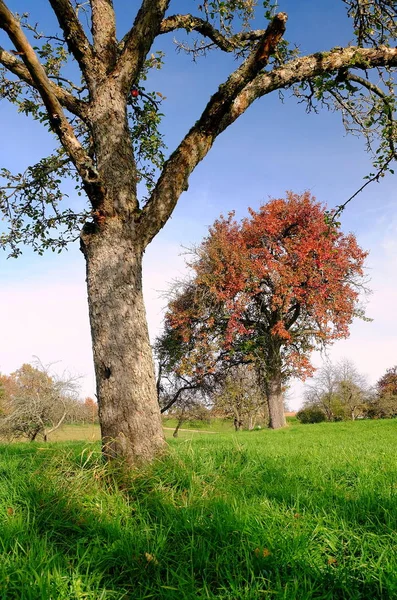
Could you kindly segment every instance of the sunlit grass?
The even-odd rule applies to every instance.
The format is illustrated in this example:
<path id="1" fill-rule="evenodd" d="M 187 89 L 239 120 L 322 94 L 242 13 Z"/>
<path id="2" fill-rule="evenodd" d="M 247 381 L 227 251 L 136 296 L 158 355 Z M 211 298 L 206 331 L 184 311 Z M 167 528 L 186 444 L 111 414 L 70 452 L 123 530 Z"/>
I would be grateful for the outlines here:
<path id="1" fill-rule="evenodd" d="M 102 462 L 98 443 L 18 444 L 0 447 L 0 598 L 8 600 L 131 599 L 179 599 L 210 598 L 246 600 L 266 598 L 301 599 L 397 599 L 397 446 L 397 421 L 309 425 L 292 425 L 287 430 L 208 435 L 170 441 L 170 452 L 156 463 L 127 477 L 110 471 Z"/>

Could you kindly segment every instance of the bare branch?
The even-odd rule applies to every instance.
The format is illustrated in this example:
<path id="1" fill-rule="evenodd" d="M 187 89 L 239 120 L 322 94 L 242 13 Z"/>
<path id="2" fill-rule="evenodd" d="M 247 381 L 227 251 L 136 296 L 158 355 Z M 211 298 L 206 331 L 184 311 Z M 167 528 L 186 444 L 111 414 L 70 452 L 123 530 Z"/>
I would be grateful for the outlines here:
<path id="1" fill-rule="evenodd" d="M 369 185 L 372 183 L 377 182 L 382 178 L 389 169 L 390 164 L 395 160 L 397 160 L 397 155 L 395 154 L 391 154 L 387 161 L 380 167 L 376 173 L 367 177 L 365 183 L 358 189 L 344 202 L 340 205 L 338 205 L 336 210 L 332 213 L 332 222 L 336 221 L 337 217 L 341 214 L 348 204 L 357 196 Z"/>
<path id="2" fill-rule="evenodd" d="M 27 69 L 40 95 L 47 110 L 51 126 L 58 136 L 63 146 L 73 162 L 82 179 L 88 194 L 95 188 L 96 194 L 101 188 L 98 181 L 98 176 L 93 162 L 84 149 L 77 138 L 71 125 L 65 116 L 61 105 L 53 90 L 53 85 L 48 78 L 35 52 L 26 37 L 18 21 L 9 10 L 2 0 L 0 0 L 0 26 L 8 35 L 17 50 L 21 55 Z"/>
<path id="3" fill-rule="evenodd" d="M 117 54 L 116 32 L 115 15 L 112 0 L 90 0 L 92 19 L 93 49 L 95 54 L 101 57 L 101 61 L 106 68 L 106 74 L 114 67 Z"/>
<path id="4" fill-rule="evenodd" d="M 239 33 L 228 38 L 224 35 L 208 21 L 202 19 L 188 14 L 178 14 L 166 18 L 161 22 L 160 34 L 164 34 L 179 29 L 184 29 L 188 32 L 195 31 L 208 38 L 218 47 L 225 52 L 232 52 L 238 48 L 243 44 L 252 41 L 258 41 L 264 34 L 265 30 L 258 30 Z"/>
<path id="5" fill-rule="evenodd" d="M 115 72 L 119 77 L 120 84 L 125 93 L 128 93 L 141 70 L 142 66 L 155 38 L 159 33 L 162 20 L 169 4 L 170 0 L 143 0 L 142 4 L 136 18 L 133 26 L 124 39 L 124 47 L 116 65 Z"/>
<path id="6" fill-rule="evenodd" d="M 58 20 L 59 25 L 64 33 L 68 48 L 71 53 L 77 61 L 84 76 L 89 85 L 92 78 L 92 66 L 95 57 L 91 46 L 87 38 L 70 1 L 71 0 L 49 0 Z"/>
<path id="7" fill-rule="evenodd" d="M 216 137 L 224 129 L 219 129 L 219 125 L 229 113 L 236 97 L 258 74 L 266 65 L 281 39 L 284 32 L 287 16 L 284 12 L 275 16 L 262 37 L 247 58 L 237 70 L 233 72 L 225 83 L 221 85 L 216 93 L 210 100 L 200 118 L 165 164 L 161 175 L 148 203 L 142 211 L 140 224 L 142 238 L 146 246 L 166 222 L 172 211 L 181 193 L 187 189 L 189 175 L 201 160 L 206 156 Z"/>
<path id="8" fill-rule="evenodd" d="M 64 89 L 53 83 L 50 83 L 52 92 L 63 106 L 70 112 L 84 120 L 86 116 L 86 104 L 84 101 L 80 100 Z M 0 46 L 0 63 L 6 68 L 20 79 L 29 85 L 37 89 L 37 87 L 24 63 L 2 48 Z"/>

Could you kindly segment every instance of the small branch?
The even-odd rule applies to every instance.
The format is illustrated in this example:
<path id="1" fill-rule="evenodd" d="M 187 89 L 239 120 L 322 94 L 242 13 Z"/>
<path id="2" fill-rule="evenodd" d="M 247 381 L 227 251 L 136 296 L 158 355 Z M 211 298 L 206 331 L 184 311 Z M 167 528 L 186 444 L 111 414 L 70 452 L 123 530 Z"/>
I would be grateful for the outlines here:
<path id="1" fill-rule="evenodd" d="M 70 112 L 84 120 L 86 117 L 86 111 L 87 107 L 84 101 L 80 100 L 64 89 L 51 82 L 50 84 L 52 92 L 63 106 Z M 10 53 L 0 47 L 0 63 L 12 73 L 20 79 L 32 87 L 38 89 L 29 71 L 24 64 L 24 63 L 16 58 Z"/>
<path id="2" fill-rule="evenodd" d="M 85 34 L 81 24 L 71 3 L 69 0 L 49 0 L 61 28 L 65 36 L 66 43 L 71 54 L 76 59 L 85 78 L 89 85 L 92 79 L 92 67 L 95 57 L 91 46 Z"/>
<path id="3" fill-rule="evenodd" d="M 382 178 L 388 169 L 389 166 L 393 160 L 397 160 L 397 155 L 396 154 L 389 156 L 389 158 L 375 174 L 369 177 L 365 183 L 353 194 L 342 204 L 337 206 L 335 211 L 332 215 L 331 221 L 335 222 L 336 218 L 342 213 L 346 206 L 368 186 L 372 183 L 377 182 Z"/>
<path id="4" fill-rule="evenodd" d="M 375 182 L 379 182 L 379 179 L 383 177 L 392 161 L 397 159 L 397 155 L 394 142 L 392 135 L 388 140 L 390 148 L 390 155 L 386 162 L 382 165 L 375 174 L 367 178 L 367 181 L 353 194 L 342 204 L 337 206 L 337 210 L 333 214 L 332 219 L 333 223 L 339 215 L 342 213 L 346 206 L 369 185 Z M 393 112 L 391 105 L 392 99 L 378 86 L 366 79 L 350 72 L 346 72 L 344 75 L 344 79 L 357 83 L 380 98 L 384 104 L 387 117 L 390 122 L 392 133 L 395 127 Z"/>
<path id="5" fill-rule="evenodd" d="M 61 398 L 60 397 L 61 402 L 63 405 L 64 411 L 62 415 L 57 424 L 47 431 L 44 426 L 44 434 L 46 438 L 52 433 L 58 429 L 63 423 L 67 415 L 67 410 L 66 405 L 63 399 Z"/>
<path id="6" fill-rule="evenodd" d="M 67 84 L 68 85 L 78 93 L 80 94 L 87 90 L 87 86 L 79 86 L 75 85 L 72 81 L 66 78 L 59 75 L 48 75 L 49 79 L 53 79 L 57 81 L 61 81 Z"/>
<path id="7" fill-rule="evenodd" d="M 265 30 L 259 30 L 239 33 L 229 38 L 224 35 L 208 21 L 202 19 L 188 14 L 178 14 L 166 18 L 161 22 L 160 34 L 165 34 L 180 29 L 185 29 L 188 33 L 192 31 L 196 31 L 213 42 L 217 47 L 226 52 L 232 52 L 240 47 L 244 44 L 249 42 L 256 41 L 263 37 Z"/>
<path id="8" fill-rule="evenodd" d="M 62 145 L 74 164 L 82 179 L 88 195 L 99 197 L 102 188 L 98 180 L 98 176 L 93 162 L 86 152 L 77 138 L 72 127 L 66 118 L 61 105 L 53 90 L 53 85 L 48 78 L 43 67 L 23 31 L 18 20 L 12 14 L 2 0 L 0 0 L 0 26 L 7 34 L 22 57 L 26 67 L 40 95 L 47 110 L 51 126 L 58 136 Z"/>

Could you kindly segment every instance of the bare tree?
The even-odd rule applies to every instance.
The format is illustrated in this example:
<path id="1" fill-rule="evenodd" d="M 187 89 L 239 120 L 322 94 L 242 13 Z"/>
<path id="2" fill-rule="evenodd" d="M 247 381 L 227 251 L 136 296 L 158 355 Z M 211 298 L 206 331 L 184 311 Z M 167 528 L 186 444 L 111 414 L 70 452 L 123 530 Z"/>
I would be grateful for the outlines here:
<path id="1" fill-rule="evenodd" d="M 374 154 L 375 171 L 369 180 L 380 179 L 395 157 L 394 95 L 392 70 L 397 66 L 397 49 L 391 46 L 396 36 L 396 5 L 388 0 L 343 0 L 353 24 L 355 43 L 303 56 L 283 38 L 288 15 L 275 11 L 276 1 L 263 0 L 265 29 L 250 30 L 255 4 L 252 0 L 212 0 L 186 3 L 193 13 L 168 14 L 172 0 L 142 0 L 130 28 L 121 39 L 116 36 L 116 15 L 111 0 L 92 0 L 82 3 L 71 0 L 48 0 L 48 10 L 54 13 L 60 27 L 47 35 L 26 19 L 23 0 L 13 3 L 21 12 L 13 14 L 4 0 L 0 0 L 0 26 L 13 46 L 12 52 L 0 47 L 0 95 L 18 106 L 19 110 L 44 123 L 60 144 L 55 153 L 18 174 L 1 171 L 6 181 L 0 199 L 0 209 L 11 227 L 1 238 L 2 246 L 10 246 L 12 255 L 18 255 L 21 243 L 30 243 L 41 253 L 46 246 L 61 249 L 80 232 L 81 248 L 86 261 L 88 297 L 103 447 L 107 457 L 123 457 L 129 464 L 152 459 L 164 446 L 142 291 L 142 257 L 146 247 L 166 223 L 183 191 L 187 191 L 189 176 L 211 148 L 216 138 L 258 99 L 271 93 L 292 89 L 309 110 L 320 104 L 341 111 L 347 128 L 364 134 Z M 158 108 L 161 97 L 142 88 L 149 69 L 161 66 L 162 54 L 151 54 L 154 41 L 178 30 L 199 36 L 199 41 L 181 42 L 178 46 L 196 59 L 213 49 L 236 54 L 238 65 L 207 103 L 200 116 L 166 161 L 158 127 L 160 119 Z M 67 176 L 74 177 L 90 205 L 74 210 L 64 205 L 59 183 Z M 80 73 L 71 77 L 63 68 L 71 58 L 75 60 Z M 142 179 L 148 184 L 144 199 L 138 199 L 137 184 Z"/>
<path id="2" fill-rule="evenodd" d="M 321 409 L 325 414 L 328 420 L 337 420 L 343 418 L 354 420 L 359 416 L 365 414 L 367 409 L 367 404 L 371 395 L 371 391 L 367 383 L 365 376 L 360 373 L 352 361 L 345 358 L 334 364 L 327 360 L 324 364 L 317 372 L 311 383 L 305 386 L 305 407 L 315 407 Z"/>
<path id="3" fill-rule="evenodd" d="M 317 370 L 311 384 L 307 384 L 304 391 L 305 405 L 308 406 L 315 406 L 323 410 L 328 420 L 331 421 L 334 419 L 334 404 L 338 386 L 338 376 L 334 365 L 328 360 L 324 362 L 321 368 Z"/>
<path id="4" fill-rule="evenodd" d="M 44 366 L 38 361 L 35 366 L 25 364 L 9 376 L 12 383 L 11 392 L 7 398 L 7 413 L 0 421 L 0 434 L 9 438 L 25 437 L 33 442 L 40 434 L 45 442 L 49 435 L 59 428 L 66 419 L 72 400 L 76 399 L 78 391 L 78 383 L 76 378 L 65 375 L 61 377 L 50 374 L 50 365 Z"/>
<path id="5" fill-rule="evenodd" d="M 169 416 L 178 420 L 172 437 L 177 438 L 180 427 L 186 422 L 199 421 L 207 423 L 210 423 L 210 414 L 207 408 L 203 402 L 203 398 L 196 392 L 189 391 L 181 395 L 177 403 L 175 404 L 170 412 Z"/>

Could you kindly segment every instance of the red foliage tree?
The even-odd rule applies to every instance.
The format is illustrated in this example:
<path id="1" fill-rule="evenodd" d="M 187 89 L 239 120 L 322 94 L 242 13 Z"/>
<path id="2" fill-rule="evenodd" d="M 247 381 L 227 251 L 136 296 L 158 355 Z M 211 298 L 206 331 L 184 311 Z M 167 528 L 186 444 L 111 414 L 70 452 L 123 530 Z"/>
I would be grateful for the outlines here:
<path id="1" fill-rule="evenodd" d="M 326 208 L 307 192 L 300 196 L 289 191 L 286 199 L 273 199 L 256 211 L 249 209 L 250 216 L 239 223 L 234 218 L 234 213 L 215 222 L 208 236 L 197 250 L 191 265 L 194 277 L 179 289 L 170 303 L 166 319 L 166 329 L 179 339 L 183 349 L 177 368 L 196 377 L 212 369 L 215 363 L 253 362 L 258 372 L 268 401 L 271 428 L 278 428 L 285 425 L 282 394 L 282 384 L 292 376 L 304 378 L 313 372 L 309 354 L 316 348 L 348 336 L 350 324 L 354 316 L 364 316 L 358 302 L 359 289 L 363 281 L 363 264 L 367 253 L 360 248 L 353 234 L 344 235 L 336 224 L 331 223 Z"/>
<path id="2" fill-rule="evenodd" d="M 397 366 L 387 369 L 385 374 L 379 379 L 376 385 L 378 394 L 380 397 L 391 396 L 397 396 Z"/>

